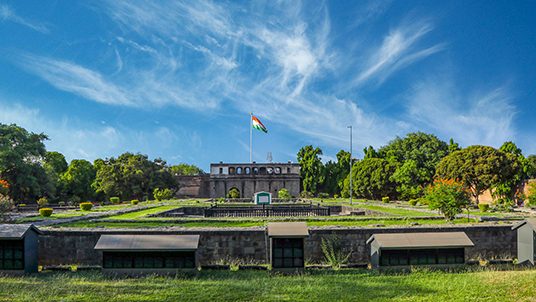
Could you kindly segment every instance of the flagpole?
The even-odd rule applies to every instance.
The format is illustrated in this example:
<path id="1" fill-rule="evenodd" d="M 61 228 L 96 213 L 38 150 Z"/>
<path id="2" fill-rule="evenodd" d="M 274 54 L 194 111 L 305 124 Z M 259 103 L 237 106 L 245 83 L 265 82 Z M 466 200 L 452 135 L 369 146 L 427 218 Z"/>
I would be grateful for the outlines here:
<path id="1" fill-rule="evenodd" d="M 253 125 L 252 124 L 252 119 L 253 115 L 254 114 L 250 113 L 250 128 L 249 126 L 250 130 L 250 163 L 254 162 L 252 160 L 252 129 Z"/>

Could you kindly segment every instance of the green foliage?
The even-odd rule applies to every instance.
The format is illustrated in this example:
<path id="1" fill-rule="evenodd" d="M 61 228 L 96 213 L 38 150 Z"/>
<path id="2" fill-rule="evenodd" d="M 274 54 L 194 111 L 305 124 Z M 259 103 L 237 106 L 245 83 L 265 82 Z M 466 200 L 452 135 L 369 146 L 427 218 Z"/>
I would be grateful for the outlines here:
<path id="1" fill-rule="evenodd" d="M 60 180 L 61 195 L 63 199 L 71 199 L 75 196 L 81 200 L 85 200 L 93 198 L 95 194 L 91 184 L 95 181 L 96 172 L 93 166 L 89 161 L 83 160 L 72 160 L 65 172 L 61 175 Z"/>
<path id="2" fill-rule="evenodd" d="M 389 203 L 390 201 L 389 197 L 385 196 L 386 197 L 382 197 L 382 202 L 385 203 Z"/>
<path id="3" fill-rule="evenodd" d="M 341 149 L 337 154 L 337 160 L 338 161 L 334 162 L 330 160 L 324 165 L 322 177 L 323 181 L 320 187 L 319 191 L 330 194 L 331 195 L 339 193 L 344 187 L 344 181 L 349 173 L 350 167 L 350 153 Z"/>
<path id="4" fill-rule="evenodd" d="M 283 188 L 278 191 L 278 198 L 281 199 L 285 199 L 287 200 L 292 198 L 291 194 L 289 192 L 286 188 Z"/>
<path id="5" fill-rule="evenodd" d="M 173 174 L 173 175 L 188 176 L 200 175 L 204 174 L 204 171 L 200 168 L 194 165 L 190 165 L 185 163 L 181 163 L 177 165 L 175 165 L 170 167 L 170 169 Z"/>
<path id="6" fill-rule="evenodd" d="M 300 194 L 301 199 L 302 198 L 307 198 L 305 199 L 312 198 L 315 196 L 310 192 L 306 191 L 302 191 Z"/>
<path id="7" fill-rule="evenodd" d="M 12 210 L 14 206 L 14 202 L 13 201 L 10 197 L 6 195 L 0 194 L 0 222 L 1 222 L 5 220 L 5 216 L 8 212 Z"/>
<path id="8" fill-rule="evenodd" d="M 400 195 L 401 199 L 406 200 L 422 196 L 425 187 L 432 182 L 436 167 L 442 158 L 448 154 L 449 150 L 449 146 L 434 135 L 420 132 L 410 133 L 403 138 L 398 137 L 385 146 L 379 149 L 378 153 L 380 157 L 385 159 L 397 167 L 395 172 L 392 176 L 392 180 L 397 183 L 397 191 Z"/>
<path id="9" fill-rule="evenodd" d="M 48 203 L 48 199 L 46 197 L 42 197 L 37 200 L 37 205 L 38 203 L 39 207 L 43 207 L 47 205 Z"/>
<path id="10" fill-rule="evenodd" d="M 418 205 L 419 201 L 419 199 L 411 199 L 410 198 L 409 203 L 411 206 L 415 206 Z"/>
<path id="11" fill-rule="evenodd" d="M 441 160 L 437 168 L 437 176 L 446 179 L 455 179 L 460 181 L 465 187 L 470 189 L 471 194 L 478 204 L 478 196 L 488 189 L 499 184 L 504 183 L 513 178 L 518 172 L 519 166 L 515 158 L 503 152 L 487 146 L 471 146 L 461 150 L 453 152 Z"/>
<path id="12" fill-rule="evenodd" d="M 529 186 L 527 198 L 528 204 L 531 207 L 536 207 L 536 182 L 531 182 L 527 185 Z"/>
<path id="13" fill-rule="evenodd" d="M 137 199 L 141 200 L 145 197 L 150 197 L 155 188 L 170 188 L 177 189 L 177 181 L 171 172 L 165 161 L 158 159 L 150 161 L 146 155 L 129 153 L 125 153 L 116 158 L 111 158 L 103 160 L 97 160 L 93 163 L 96 170 L 96 177 L 93 186 L 97 193 L 109 196 L 118 196 L 125 200 L 128 199 Z"/>
<path id="14" fill-rule="evenodd" d="M 167 200 L 171 199 L 173 196 L 173 191 L 167 188 L 165 189 L 155 188 L 153 192 L 153 194 L 154 198 L 158 201 Z"/>
<path id="15" fill-rule="evenodd" d="M 139 200 L 133 199 L 135 200 L 131 200 L 131 204 L 133 205 L 137 205 L 139 202 Z"/>
<path id="16" fill-rule="evenodd" d="M 444 215 L 447 220 L 453 220 L 457 214 L 461 213 L 466 206 L 470 203 L 469 195 L 462 183 L 451 180 L 443 180 L 439 179 L 439 180 L 434 181 L 433 185 L 429 186 L 426 191 L 425 197 L 424 197 L 427 202 L 430 209 L 435 210 L 439 210 Z"/>
<path id="17" fill-rule="evenodd" d="M 240 192 L 236 187 L 235 189 L 234 187 L 230 189 L 227 195 L 227 197 L 233 199 L 240 198 Z"/>
<path id="18" fill-rule="evenodd" d="M 353 186 L 354 194 L 361 197 L 378 200 L 384 196 L 394 196 L 396 193 L 396 183 L 390 179 L 395 171 L 396 167 L 384 159 L 378 158 L 368 158 L 355 163 L 352 171 L 353 175 Z M 349 192 L 349 178 L 348 176 L 344 183 L 345 190 L 342 193 Z"/>
<path id="19" fill-rule="evenodd" d="M 478 207 L 481 212 L 488 212 L 490 208 L 490 205 L 488 204 L 478 204 Z"/>
<path id="20" fill-rule="evenodd" d="M 325 199 L 330 198 L 330 195 L 327 193 L 321 192 L 323 193 L 318 193 L 318 197 L 320 198 L 324 198 Z"/>
<path id="21" fill-rule="evenodd" d="M 529 169 L 527 160 L 523 155 L 521 149 L 516 146 L 513 142 L 508 141 L 501 146 L 499 150 L 505 153 L 507 157 L 511 160 L 512 177 L 505 179 L 499 183 L 494 184 L 492 192 L 495 199 L 500 200 L 502 204 L 514 204 L 514 200 L 518 197 L 516 194 L 527 177 L 527 172 Z"/>
<path id="22" fill-rule="evenodd" d="M 319 155 L 322 155 L 322 150 L 319 148 L 314 148 L 310 145 L 300 148 L 297 156 L 298 162 L 301 167 L 300 171 L 302 180 L 302 187 L 304 191 L 310 191 L 313 195 L 317 193 L 319 185 L 323 182 L 323 165 Z"/>
<path id="23" fill-rule="evenodd" d="M 51 208 L 40 208 L 39 210 L 39 214 L 43 217 L 50 217 L 52 215 L 53 211 L 53 209 Z"/>
<path id="24" fill-rule="evenodd" d="M 112 204 L 119 204 L 120 202 L 120 198 L 118 197 L 110 197 L 109 199 Z"/>
<path id="25" fill-rule="evenodd" d="M 380 158 L 380 154 L 371 146 L 369 146 L 363 149 L 364 155 L 364 159 L 373 158 Z"/>
<path id="26" fill-rule="evenodd" d="M 330 237 L 323 237 L 321 241 L 321 249 L 323 253 L 325 259 L 327 263 L 331 266 L 333 270 L 339 270 L 343 264 L 346 264 L 351 254 L 351 252 L 344 253 L 340 239 L 336 236 L 332 236 Z"/>
<path id="27" fill-rule="evenodd" d="M 93 205 L 93 203 L 91 202 L 83 202 L 79 204 L 81 211 L 90 211 L 92 209 Z"/>
<path id="28" fill-rule="evenodd" d="M 526 164 L 527 178 L 532 179 L 536 179 L 536 155 L 529 155 L 526 160 Z"/>
<path id="29" fill-rule="evenodd" d="M 21 202 L 25 200 L 34 200 L 38 197 L 47 195 L 54 191 L 54 187 L 41 163 L 44 159 L 46 152 L 43 141 L 47 139 L 46 134 L 39 134 L 31 133 L 16 125 L 6 125 L 0 123 L 0 178 L 6 180 L 10 185 L 8 194 L 14 201 Z"/>
<path id="30" fill-rule="evenodd" d="M 67 204 L 63 201 L 61 201 L 57 203 L 59 204 L 57 205 L 61 206 L 65 206 Z"/>

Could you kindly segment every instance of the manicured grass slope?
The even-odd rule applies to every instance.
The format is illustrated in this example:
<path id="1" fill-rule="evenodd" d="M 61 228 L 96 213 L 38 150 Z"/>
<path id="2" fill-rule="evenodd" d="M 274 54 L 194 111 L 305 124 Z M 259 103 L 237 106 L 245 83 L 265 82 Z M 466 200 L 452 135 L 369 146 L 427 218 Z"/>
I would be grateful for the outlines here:
<path id="1" fill-rule="evenodd" d="M 180 277 L 176 278 L 150 277 L 131 279 L 112 279 L 104 277 L 99 273 L 58 273 L 42 274 L 36 277 L 0 277 L 0 301 L 534 301 L 536 297 L 536 271 L 486 271 L 467 273 L 420 272 L 403 275 L 381 275 L 377 273 L 363 270 L 344 270 L 339 272 L 327 271 L 316 271 L 294 276 L 271 275 L 263 271 L 202 271 L 195 277 Z"/>

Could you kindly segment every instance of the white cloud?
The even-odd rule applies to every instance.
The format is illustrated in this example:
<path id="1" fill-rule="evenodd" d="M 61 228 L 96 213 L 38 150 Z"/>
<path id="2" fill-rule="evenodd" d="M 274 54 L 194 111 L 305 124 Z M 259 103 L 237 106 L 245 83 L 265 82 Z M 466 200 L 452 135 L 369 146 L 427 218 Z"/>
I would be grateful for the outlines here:
<path id="1" fill-rule="evenodd" d="M 415 85 L 408 97 L 408 111 L 411 122 L 431 130 L 446 139 L 453 138 L 464 146 L 478 144 L 490 145 L 498 147 L 507 140 L 514 140 L 516 131 L 513 124 L 516 111 L 512 103 L 512 96 L 506 87 L 498 87 L 482 93 L 464 94 L 457 90 L 456 86 L 452 81 L 443 79 L 430 79 Z"/>
<path id="2" fill-rule="evenodd" d="M 0 21 L 8 21 L 13 22 L 44 34 L 50 33 L 48 27 L 40 23 L 28 20 L 16 14 L 14 10 L 7 5 L 0 5 Z"/>

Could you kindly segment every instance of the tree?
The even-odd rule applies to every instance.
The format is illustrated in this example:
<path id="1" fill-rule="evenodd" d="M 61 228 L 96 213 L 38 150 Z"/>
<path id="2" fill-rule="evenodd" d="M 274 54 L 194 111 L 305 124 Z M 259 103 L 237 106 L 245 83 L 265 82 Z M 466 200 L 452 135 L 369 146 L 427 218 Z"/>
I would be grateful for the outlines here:
<path id="1" fill-rule="evenodd" d="M 521 149 L 516 146 L 512 141 L 507 141 L 498 149 L 507 155 L 512 162 L 512 177 L 494 185 L 492 192 L 495 198 L 502 204 L 513 204 L 520 187 L 527 178 L 528 167 L 528 163 L 526 159 L 523 155 Z"/>
<path id="2" fill-rule="evenodd" d="M 363 149 L 365 159 L 370 158 L 376 158 L 380 157 L 379 153 L 371 146 L 369 146 Z"/>
<path id="3" fill-rule="evenodd" d="M 167 188 L 177 190 L 177 182 L 170 169 L 163 160 L 157 159 L 150 161 L 146 155 L 129 153 L 125 153 L 116 158 L 111 158 L 103 160 L 96 160 L 94 166 L 96 169 L 96 177 L 93 186 L 97 194 L 102 194 L 108 197 L 113 196 L 119 196 L 122 200 L 135 199 L 151 198 L 155 188 Z"/>
<path id="4" fill-rule="evenodd" d="M 323 174 L 322 176 L 323 165 L 321 160 L 319 156 L 322 155 L 322 151 L 319 147 L 315 148 L 309 144 L 308 146 L 302 147 L 297 154 L 298 162 L 300 164 L 301 168 L 300 172 L 302 180 L 302 187 L 303 191 L 311 192 L 313 194 L 317 194 L 319 185 L 323 182 Z"/>
<path id="5" fill-rule="evenodd" d="M 470 203 L 470 199 L 469 194 L 462 183 L 451 180 L 438 179 L 434 181 L 433 185 L 429 186 L 426 191 L 425 197 L 424 197 L 431 210 L 439 210 L 444 215 L 447 220 L 453 220 L 457 214 L 461 213 L 466 206 Z"/>
<path id="6" fill-rule="evenodd" d="M 94 191 L 91 185 L 94 181 L 96 176 L 96 172 L 93 166 L 89 161 L 83 160 L 72 160 L 66 171 L 60 176 L 60 185 L 62 193 L 62 197 L 68 199 L 73 199 L 73 197 L 78 200 L 88 200 L 94 198 Z"/>
<path id="7" fill-rule="evenodd" d="M 529 155 L 527 158 L 527 178 L 532 179 L 536 178 L 536 155 Z"/>
<path id="8" fill-rule="evenodd" d="M 171 166 L 170 168 L 173 175 L 189 176 L 200 175 L 204 174 L 204 171 L 200 168 L 194 165 L 190 165 L 185 163 L 179 163 L 181 164 Z"/>
<path id="9" fill-rule="evenodd" d="M 390 179 L 397 168 L 387 160 L 379 158 L 368 158 L 355 163 L 352 171 L 353 175 L 353 188 L 354 192 L 357 196 L 374 199 L 379 199 L 385 196 L 393 197 L 396 193 L 396 183 Z M 344 183 L 345 191 L 349 192 L 349 178 L 348 176 Z"/>
<path id="10" fill-rule="evenodd" d="M 336 155 L 337 161 L 335 162 L 330 160 L 324 165 L 323 172 L 323 183 L 322 183 L 319 191 L 326 193 L 330 195 L 339 194 L 343 189 L 344 185 L 344 181 L 349 173 L 350 165 L 350 153 L 341 149 Z"/>
<path id="11" fill-rule="evenodd" d="M 59 183 L 61 175 L 67 170 L 68 165 L 63 154 L 55 151 L 47 151 L 44 157 L 43 162 L 43 167 L 51 183 L 51 185 L 54 189 L 47 194 L 53 199 L 56 199 L 61 193 L 60 183 Z"/>
<path id="12" fill-rule="evenodd" d="M 448 153 L 453 153 L 453 152 L 461 150 L 461 149 L 458 143 L 456 143 L 452 138 L 449 140 L 448 149 Z"/>
<path id="13" fill-rule="evenodd" d="M 449 146 L 434 135 L 420 132 L 410 133 L 403 138 L 398 137 L 385 146 L 379 149 L 378 153 L 380 157 L 385 159 L 397 166 L 397 170 L 392 179 L 398 183 L 397 190 L 403 199 L 409 199 L 421 197 L 425 187 L 432 182 L 436 167 L 440 160 L 449 153 Z"/>
<path id="14" fill-rule="evenodd" d="M 29 132 L 23 128 L 13 124 L 11 125 L 0 124 L 0 178 L 6 180 L 10 185 L 9 196 L 14 200 L 18 202 L 26 200 L 34 200 L 38 197 L 47 195 L 54 190 L 45 170 L 41 164 L 46 154 L 45 146 L 43 142 L 48 137 L 44 134 L 37 134 Z"/>
<path id="15" fill-rule="evenodd" d="M 477 204 L 479 202 L 478 197 L 486 190 L 491 188 L 495 185 L 506 181 L 514 176 L 516 172 L 515 165 L 515 161 L 505 153 L 488 146 L 481 146 L 477 145 L 468 147 L 459 151 L 456 151 L 442 159 L 437 168 L 436 174 L 438 178 L 447 179 L 454 179 L 460 181 L 466 188 L 470 189 L 471 194 Z"/>

